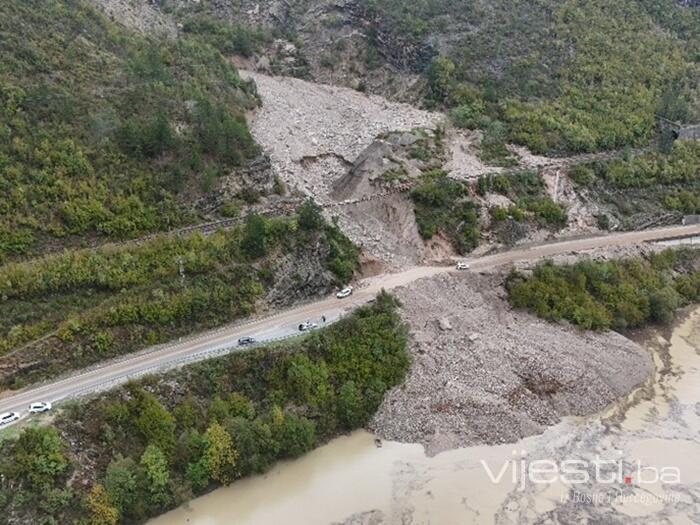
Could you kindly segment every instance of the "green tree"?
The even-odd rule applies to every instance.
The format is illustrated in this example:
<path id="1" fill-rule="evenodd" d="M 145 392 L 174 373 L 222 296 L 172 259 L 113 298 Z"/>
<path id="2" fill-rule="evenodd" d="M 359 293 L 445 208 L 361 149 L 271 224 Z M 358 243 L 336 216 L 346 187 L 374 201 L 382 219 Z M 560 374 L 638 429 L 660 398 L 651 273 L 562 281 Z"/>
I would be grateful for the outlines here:
<path id="1" fill-rule="evenodd" d="M 64 453 L 64 443 L 54 427 L 30 427 L 22 431 L 14 447 L 14 469 L 17 477 L 27 480 L 30 486 L 37 490 L 47 490 L 66 474 L 69 464 L 68 460 Z"/>
<path id="2" fill-rule="evenodd" d="M 167 458 L 161 449 L 157 446 L 153 444 L 149 444 L 142 455 L 140 461 L 141 466 L 144 470 L 150 503 L 157 508 L 164 508 L 170 500 L 170 496 L 168 487 L 170 479 L 170 473 Z"/>
<path id="3" fill-rule="evenodd" d="M 247 219 L 241 244 L 243 250 L 246 255 L 252 259 L 256 259 L 265 256 L 267 252 L 267 235 L 265 219 L 256 214 L 251 214 Z"/>
<path id="4" fill-rule="evenodd" d="M 365 423 L 366 419 L 366 413 L 362 394 L 353 381 L 347 381 L 341 386 L 338 397 L 338 406 L 339 418 L 344 427 L 349 430 L 355 429 Z"/>
<path id="5" fill-rule="evenodd" d="M 312 361 L 307 355 L 301 354 L 291 358 L 287 366 L 286 381 L 290 397 L 295 400 L 301 403 L 306 403 L 315 404 L 328 395 L 330 389 L 328 368 L 323 360 L 317 361 Z"/>
<path id="6" fill-rule="evenodd" d="M 234 447 L 232 439 L 224 427 L 217 423 L 213 423 L 208 429 L 206 434 L 207 446 L 205 453 L 206 463 L 210 477 L 222 484 L 226 485 L 232 482 L 236 475 L 236 464 L 238 457 L 238 453 Z"/>
<path id="7" fill-rule="evenodd" d="M 241 417 L 251 419 L 255 416 L 255 408 L 253 402 L 245 396 L 236 392 L 229 394 L 228 403 L 230 410 L 230 415 L 233 417 Z"/>
<path id="8" fill-rule="evenodd" d="M 138 411 L 138 415 L 135 422 L 136 428 L 140 431 L 146 442 L 157 446 L 167 455 L 171 455 L 174 450 L 176 442 L 176 423 L 175 419 L 165 407 L 153 396 L 149 394 L 144 394 L 139 404 Z"/>
<path id="9" fill-rule="evenodd" d="M 215 396 L 212 401 L 210 405 L 208 413 L 208 417 L 210 422 L 215 422 L 223 424 L 230 416 L 230 408 L 229 404 L 218 396 Z"/>
<path id="10" fill-rule="evenodd" d="M 285 413 L 280 424 L 275 428 L 276 436 L 280 445 L 280 453 L 282 457 L 288 457 L 292 458 L 297 457 L 307 452 L 312 449 L 316 442 L 315 424 L 307 418 L 290 413 Z"/>
<path id="11" fill-rule="evenodd" d="M 181 429 L 190 429 L 195 427 L 199 421 L 201 411 L 196 400 L 190 392 L 178 406 L 173 411 L 176 421 Z"/>
<path id="12" fill-rule="evenodd" d="M 450 93 L 453 81 L 453 77 L 455 70 L 455 64 L 449 58 L 443 57 L 437 57 L 431 64 L 428 70 L 427 75 L 429 91 L 429 95 L 432 100 L 438 103 L 442 103 L 446 101 Z"/>
<path id="13" fill-rule="evenodd" d="M 654 321 L 664 324 L 670 323 L 674 319 L 676 310 L 681 304 L 681 299 L 677 291 L 672 286 L 666 286 L 656 291 L 652 292 L 649 299 L 651 316 Z"/>
<path id="14" fill-rule="evenodd" d="M 85 501 L 87 509 L 89 513 L 89 521 L 90 525 L 116 525 L 119 521 L 119 513 L 116 507 L 112 503 L 104 487 L 100 484 L 95 484 L 91 489 Z"/>
<path id="15" fill-rule="evenodd" d="M 314 203 L 312 199 L 307 199 L 300 208 L 298 212 L 298 222 L 299 226 L 302 230 L 313 231 L 320 230 L 325 225 L 325 221 L 321 213 L 320 207 Z"/>
<path id="16" fill-rule="evenodd" d="M 119 455 L 109 463 L 105 474 L 104 487 L 110 500 L 118 510 L 121 517 L 128 515 L 137 501 L 138 496 L 137 475 L 137 466 L 132 458 L 127 458 Z"/>
<path id="17" fill-rule="evenodd" d="M 230 431 L 234 439 L 239 456 L 237 467 L 242 475 L 252 474 L 265 472 L 277 458 L 279 451 L 279 445 L 269 424 L 261 418 L 249 420 L 239 416 L 231 420 Z"/>

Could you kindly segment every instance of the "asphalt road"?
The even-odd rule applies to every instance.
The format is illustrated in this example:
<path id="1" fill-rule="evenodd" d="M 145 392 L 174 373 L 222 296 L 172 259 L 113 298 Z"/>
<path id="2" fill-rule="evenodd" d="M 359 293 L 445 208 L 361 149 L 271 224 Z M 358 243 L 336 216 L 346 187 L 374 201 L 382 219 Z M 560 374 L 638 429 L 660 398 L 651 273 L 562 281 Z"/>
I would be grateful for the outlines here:
<path id="1" fill-rule="evenodd" d="M 223 328 L 156 347 L 76 373 L 64 379 L 14 392 L 4 392 L 0 401 L 0 412 L 16 411 L 25 417 L 28 404 L 37 401 L 48 401 L 55 403 L 112 387 L 140 375 L 164 370 L 229 351 L 250 348 L 235 346 L 239 337 L 251 336 L 261 343 L 298 334 L 298 324 L 310 320 L 322 326 L 321 316 L 326 315 L 326 325 L 370 300 L 383 288 L 388 290 L 408 284 L 421 278 L 456 270 L 450 266 L 421 266 L 394 273 L 372 277 L 358 283 L 352 296 L 341 300 L 331 297 L 315 302 L 298 306 L 263 318 Z M 643 242 L 689 236 L 700 235 L 700 225 L 689 225 L 636 232 L 614 233 L 600 236 L 580 238 L 522 247 L 473 259 L 463 259 L 470 263 L 470 270 L 482 270 L 501 265 L 601 247 L 631 245 Z"/>

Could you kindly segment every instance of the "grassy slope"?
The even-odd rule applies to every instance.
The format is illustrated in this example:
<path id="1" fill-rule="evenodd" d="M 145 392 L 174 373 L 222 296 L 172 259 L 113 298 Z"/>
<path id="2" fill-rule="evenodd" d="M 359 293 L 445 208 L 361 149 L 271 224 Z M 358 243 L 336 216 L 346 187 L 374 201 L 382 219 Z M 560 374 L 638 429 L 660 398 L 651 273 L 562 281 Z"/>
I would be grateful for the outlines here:
<path id="1" fill-rule="evenodd" d="M 210 190 L 217 175 L 229 172 L 257 152 L 242 113 L 257 103 L 252 89 L 214 48 L 199 40 L 185 38 L 174 41 L 140 37 L 112 23 L 82 0 L 30 0 L 22 2 L 3 2 L 0 6 L 0 189 L 0 259 L 41 251 L 45 244 L 98 235 L 113 238 L 126 238 L 196 220 L 186 203 Z"/>
<path id="2" fill-rule="evenodd" d="M 6 440 L 1 445 L 0 472 L 8 482 L 0 488 L 0 507 L 3 513 L 34 524 L 52 518 L 58 523 L 69 523 L 80 517 L 95 523 L 133 523 L 158 514 L 204 492 L 244 476 L 267 471 L 276 460 L 298 456 L 338 434 L 364 425 L 379 405 L 386 390 L 402 381 L 409 365 L 405 336 L 393 299 L 381 294 L 374 306 L 359 309 L 353 315 L 328 328 L 297 341 L 287 342 L 271 348 L 209 360 L 160 376 L 142 379 L 87 402 L 77 402 L 48 428 L 27 431 L 16 440 Z"/>

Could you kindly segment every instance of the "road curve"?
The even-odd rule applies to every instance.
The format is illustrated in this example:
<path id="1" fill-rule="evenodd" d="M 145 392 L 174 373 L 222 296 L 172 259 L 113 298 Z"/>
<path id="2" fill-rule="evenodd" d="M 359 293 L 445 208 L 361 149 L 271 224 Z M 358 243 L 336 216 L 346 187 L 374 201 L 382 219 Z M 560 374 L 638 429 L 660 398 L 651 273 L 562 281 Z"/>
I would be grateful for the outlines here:
<path id="1" fill-rule="evenodd" d="M 299 306 L 262 318 L 223 328 L 133 354 L 72 375 L 63 379 L 15 392 L 6 392 L 0 400 L 0 412 L 17 411 L 24 415 L 29 404 L 35 401 L 50 401 L 54 403 L 92 393 L 120 384 L 140 375 L 168 369 L 186 363 L 204 359 L 230 350 L 241 336 L 252 336 L 261 342 L 283 338 L 298 333 L 297 327 L 302 322 L 310 320 L 322 325 L 321 317 L 325 315 L 327 324 L 370 300 L 383 288 L 388 290 L 408 284 L 418 279 L 455 270 L 450 266 L 419 266 L 395 273 L 385 274 L 367 279 L 358 284 L 353 295 L 343 301 L 332 297 Z M 598 247 L 632 245 L 644 242 L 700 235 L 700 225 L 689 225 L 634 232 L 612 233 L 593 237 L 577 238 L 517 248 L 469 260 L 471 270 L 482 270 L 521 261 L 534 260 L 565 253 L 582 251 Z"/>

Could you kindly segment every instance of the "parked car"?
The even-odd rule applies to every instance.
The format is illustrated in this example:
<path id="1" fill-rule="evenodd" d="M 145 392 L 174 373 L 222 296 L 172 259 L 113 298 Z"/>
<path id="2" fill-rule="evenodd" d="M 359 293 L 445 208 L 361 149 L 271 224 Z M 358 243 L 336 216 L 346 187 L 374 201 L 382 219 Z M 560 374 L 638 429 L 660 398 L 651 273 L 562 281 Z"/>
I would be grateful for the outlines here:
<path id="1" fill-rule="evenodd" d="M 318 328 L 318 324 L 308 321 L 307 322 L 301 323 L 298 328 L 301 332 L 313 330 L 317 328 Z"/>
<path id="2" fill-rule="evenodd" d="M 337 291 L 336 297 L 340 299 L 348 297 L 352 295 L 353 289 L 351 286 L 349 286 L 345 288 L 338 292 Z"/>
<path id="3" fill-rule="evenodd" d="M 245 336 L 238 339 L 238 345 L 241 346 L 250 345 L 255 343 L 256 341 L 253 337 L 247 336 Z"/>
<path id="4" fill-rule="evenodd" d="M 30 405 L 28 409 L 30 413 L 41 413 L 46 412 L 52 409 L 52 404 L 49 402 L 35 402 Z"/>
<path id="5" fill-rule="evenodd" d="M 461 261 L 457 263 L 456 268 L 458 270 L 466 270 L 470 268 L 469 264 L 465 262 Z"/>
<path id="6" fill-rule="evenodd" d="M 19 413 L 15 412 L 8 412 L 6 413 L 0 414 L 0 426 L 10 423 L 19 419 Z"/>

